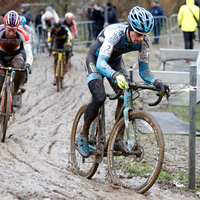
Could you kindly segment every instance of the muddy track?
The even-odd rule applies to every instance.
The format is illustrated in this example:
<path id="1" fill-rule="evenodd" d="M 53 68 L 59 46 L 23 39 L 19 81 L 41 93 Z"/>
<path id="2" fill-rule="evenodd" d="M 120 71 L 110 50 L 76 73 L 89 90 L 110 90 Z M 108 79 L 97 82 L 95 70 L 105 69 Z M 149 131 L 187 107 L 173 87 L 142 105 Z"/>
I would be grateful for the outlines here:
<path id="1" fill-rule="evenodd" d="M 7 132 L 6 142 L 0 144 L 0 199 L 96 199 L 150 199 L 154 200 L 161 199 L 187 199 L 187 197 L 181 194 L 176 195 L 172 192 L 162 190 L 156 185 L 145 195 L 138 194 L 134 191 L 123 188 L 118 186 L 114 186 L 111 182 L 106 168 L 100 166 L 93 179 L 89 180 L 78 176 L 74 174 L 70 161 L 70 136 L 73 121 L 78 110 L 81 106 L 89 101 L 90 97 L 90 93 L 87 87 L 84 66 L 85 54 L 79 54 L 75 52 L 72 58 L 72 69 L 64 76 L 64 87 L 60 92 L 56 92 L 56 88 L 53 84 L 53 57 L 48 57 L 46 53 L 36 56 L 32 69 L 32 73 L 26 86 L 26 91 L 23 95 L 23 106 L 15 111 L 14 115 L 10 120 Z M 111 111 L 107 114 L 108 118 L 108 123 L 107 127 L 110 127 L 109 123 L 112 123 L 115 111 Z M 112 108 L 114 104 L 107 102 L 106 106 Z"/>

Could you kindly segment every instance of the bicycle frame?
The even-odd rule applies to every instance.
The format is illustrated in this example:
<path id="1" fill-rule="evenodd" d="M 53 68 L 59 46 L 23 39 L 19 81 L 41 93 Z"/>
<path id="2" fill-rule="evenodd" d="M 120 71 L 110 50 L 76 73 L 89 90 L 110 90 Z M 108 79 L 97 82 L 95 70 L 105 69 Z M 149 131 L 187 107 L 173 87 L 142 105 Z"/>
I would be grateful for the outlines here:
<path id="1" fill-rule="evenodd" d="M 124 100 L 123 105 L 120 110 L 120 111 L 117 116 L 115 123 L 113 126 L 111 133 L 113 132 L 113 129 L 120 119 L 123 113 L 124 118 L 125 126 L 127 137 L 127 144 L 129 152 L 131 152 L 130 136 L 129 125 L 129 112 L 133 111 L 132 98 L 132 93 L 134 89 L 132 88 L 137 88 L 136 90 L 139 88 L 144 89 L 148 89 L 156 91 L 160 91 L 159 90 L 152 86 L 142 86 L 132 83 L 134 84 L 130 84 L 131 88 L 127 89 L 124 89 L 124 95 L 120 95 L 120 94 L 122 91 L 120 92 L 116 95 L 107 94 L 106 96 L 110 98 L 109 99 L 113 100 L 119 98 Z M 100 109 L 101 114 L 101 118 L 102 130 L 104 136 L 106 135 L 105 128 L 105 108 L 104 103 Z M 148 104 L 150 105 L 148 106 L 154 106 L 158 104 L 159 104 L 162 99 L 162 95 L 161 97 L 160 95 L 156 102 Z M 138 133 L 134 132 L 135 138 L 135 142 L 137 146 L 138 146 L 140 142 L 139 141 Z M 96 134 L 95 133 L 95 120 L 92 124 L 93 128 L 92 129 L 92 135 Z M 89 144 L 89 149 L 96 151 L 96 148 L 95 148 L 90 145 Z M 106 149 L 107 149 L 109 138 L 108 139 L 106 143 Z"/>
<path id="2" fill-rule="evenodd" d="M 63 78 L 63 73 L 64 75 L 63 70 L 63 66 L 64 68 L 63 63 L 63 53 L 62 52 L 58 52 L 58 58 L 56 68 L 56 72 L 55 76 L 57 79 L 59 71 L 58 70 L 58 64 L 60 60 L 61 66 L 61 78 Z"/>
<path id="3" fill-rule="evenodd" d="M 124 116 L 125 125 L 127 133 L 128 143 L 128 147 L 130 152 L 131 152 L 130 145 L 129 127 L 129 111 L 131 111 L 133 110 L 132 101 L 132 90 L 130 89 L 127 90 L 125 89 L 124 95 L 120 95 L 120 97 L 118 98 L 124 99 L 124 102 L 122 107 L 121 108 L 114 125 L 113 124 L 113 129 L 117 123 L 120 119 L 122 112 Z M 102 135 L 106 136 L 105 127 L 105 106 L 104 103 L 100 109 L 101 115 L 102 132 Z M 93 129 L 91 131 L 93 136 L 95 133 L 96 121 L 94 121 L 91 126 L 92 128 Z M 93 150 L 91 151 L 96 151 L 96 148 L 92 147 L 94 146 L 89 145 L 89 149 Z M 115 95 L 107 94 L 107 97 L 112 97 Z M 106 143 L 106 147 L 107 147 L 109 139 L 108 139 Z"/>

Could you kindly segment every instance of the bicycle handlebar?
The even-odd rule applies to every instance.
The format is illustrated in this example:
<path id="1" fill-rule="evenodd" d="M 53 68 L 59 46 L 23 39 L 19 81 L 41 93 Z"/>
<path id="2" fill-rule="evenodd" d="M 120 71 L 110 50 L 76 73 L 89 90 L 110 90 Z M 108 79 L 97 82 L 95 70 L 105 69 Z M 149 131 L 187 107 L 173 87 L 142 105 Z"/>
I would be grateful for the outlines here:
<path id="1" fill-rule="evenodd" d="M 137 83 L 129 83 L 130 90 L 131 89 L 135 89 L 133 90 L 142 89 L 142 90 L 146 89 L 154 91 L 159 91 L 157 92 L 161 91 L 157 88 L 153 86 L 141 85 Z M 163 97 L 164 96 L 162 96 L 158 94 L 159 97 L 158 98 L 155 102 L 147 104 L 150 106 L 154 106 L 158 105 L 161 101 Z M 120 98 L 118 97 L 122 94 L 123 90 L 120 90 L 117 94 L 112 97 L 109 97 L 110 100 L 114 100 L 118 98 Z"/>
<path id="2" fill-rule="evenodd" d="M 18 71 L 22 72 L 28 70 L 26 68 L 24 69 L 19 68 L 5 67 L 0 67 L 0 69 L 11 71 Z"/>
<path id="3" fill-rule="evenodd" d="M 61 53 L 66 51 L 63 49 L 50 49 L 53 51 L 61 52 Z"/>

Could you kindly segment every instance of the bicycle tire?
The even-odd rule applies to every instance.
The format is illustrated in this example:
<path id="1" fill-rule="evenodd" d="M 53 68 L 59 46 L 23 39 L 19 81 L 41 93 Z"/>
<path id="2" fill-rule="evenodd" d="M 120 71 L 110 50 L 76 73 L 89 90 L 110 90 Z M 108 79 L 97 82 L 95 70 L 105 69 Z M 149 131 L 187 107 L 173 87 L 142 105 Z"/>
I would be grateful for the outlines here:
<path id="1" fill-rule="evenodd" d="M 64 64 L 63 60 L 61 61 L 62 63 L 61 74 L 60 72 L 61 76 L 60 81 L 60 85 L 61 89 L 63 89 L 63 85 L 64 73 Z"/>
<path id="2" fill-rule="evenodd" d="M 60 89 L 60 85 L 61 73 L 61 62 L 62 61 L 58 60 L 57 69 L 56 67 L 57 73 L 57 78 L 56 76 L 57 82 L 57 91 L 58 93 Z"/>
<path id="3" fill-rule="evenodd" d="M 94 175 L 97 170 L 99 164 L 96 162 L 94 162 L 95 158 L 94 157 L 96 156 L 91 156 L 88 158 L 83 158 L 78 151 L 78 135 L 81 130 L 82 130 L 83 122 L 84 112 L 87 106 L 88 105 L 83 105 L 79 110 L 76 115 L 75 119 L 73 123 L 72 131 L 71 136 L 71 159 L 73 168 L 76 174 L 89 179 Z M 89 138 L 88 141 L 89 144 L 91 142 Z M 90 127 L 90 131 L 89 134 L 91 132 L 91 128 Z M 90 138 L 90 135 L 87 137 Z M 96 127 L 98 127 L 97 129 L 100 127 L 98 126 Z"/>
<path id="4" fill-rule="evenodd" d="M 71 64 L 72 66 L 71 61 L 71 56 L 69 56 L 68 63 L 69 71 L 71 68 Z"/>
<path id="5" fill-rule="evenodd" d="M 6 91 L 4 100 L 3 101 L 2 111 L 1 120 L 1 142 L 5 142 L 6 133 L 7 129 L 7 124 L 9 119 L 9 115 L 10 99 L 10 87 L 6 87 Z"/>
<path id="6" fill-rule="evenodd" d="M 130 131 L 130 140 L 135 138 L 133 132 L 135 129 L 138 133 L 140 143 L 139 148 L 136 148 L 134 144 L 130 147 L 132 153 L 135 150 L 139 150 L 140 154 L 138 156 L 129 154 L 123 154 L 114 150 L 115 141 L 119 132 L 125 128 L 124 117 L 118 122 L 114 128 L 110 138 L 107 152 L 108 170 L 111 177 L 113 183 L 135 190 L 142 194 L 151 188 L 157 179 L 159 175 L 161 170 L 164 157 L 164 141 L 162 131 L 157 121 L 149 114 L 143 111 L 133 111 L 129 113 Z M 124 141 L 126 141 L 127 134 L 125 129 L 124 134 Z"/>

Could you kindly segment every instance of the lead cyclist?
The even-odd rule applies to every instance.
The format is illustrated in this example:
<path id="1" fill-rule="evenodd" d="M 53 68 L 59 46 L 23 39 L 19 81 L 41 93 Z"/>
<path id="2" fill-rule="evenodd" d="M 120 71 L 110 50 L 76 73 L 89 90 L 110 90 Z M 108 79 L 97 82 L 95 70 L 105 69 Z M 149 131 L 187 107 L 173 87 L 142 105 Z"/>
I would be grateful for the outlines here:
<path id="1" fill-rule="evenodd" d="M 12 10 L 11 11 L 7 12 L 5 16 L 4 17 L 4 24 L 0 25 L 0 66 L 5 67 L 7 67 L 10 62 L 11 66 L 11 67 L 16 68 L 26 69 L 27 67 L 29 70 L 29 74 L 31 74 L 31 66 L 33 62 L 33 56 L 30 43 L 30 39 L 28 34 L 26 30 L 19 26 L 21 22 L 19 14 L 16 11 Z M 14 76 L 14 81 L 13 102 L 14 106 L 19 106 L 20 102 L 18 98 L 18 92 L 20 85 L 23 84 L 24 79 L 25 81 L 26 74 L 27 73 L 17 72 L 17 70 Z M 4 80 L 5 74 L 5 70 L 0 69 L 0 91 L 1 91 Z M 22 50 L 20 47 L 20 43 L 22 42 L 24 50 L 25 50 L 26 58 L 26 64 L 22 55 Z"/>
<path id="2" fill-rule="evenodd" d="M 125 53 L 133 51 L 138 51 L 139 74 L 146 83 L 153 85 L 158 88 L 164 93 L 169 93 L 169 87 L 163 83 L 160 79 L 155 78 L 148 66 L 148 56 L 150 44 L 150 40 L 148 35 L 152 29 L 154 24 L 154 20 L 152 14 L 148 11 L 141 7 L 136 6 L 131 9 L 128 18 L 128 25 L 118 24 L 109 25 L 102 30 L 94 43 L 90 48 L 86 58 L 86 64 L 87 80 L 88 86 L 92 95 L 92 100 L 86 108 L 84 115 L 84 122 L 83 127 L 78 137 L 78 152 L 84 157 L 89 157 L 88 136 L 89 132 L 89 128 L 93 120 L 97 117 L 99 108 L 101 107 L 106 99 L 106 94 L 103 82 L 103 77 L 107 77 L 108 81 L 117 94 L 118 90 L 114 83 L 115 81 L 120 89 L 129 88 L 127 80 L 128 74 L 124 66 L 122 55 Z M 123 130 L 118 135 L 114 148 L 117 151 L 125 152 L 128 150 L 126 144 L 123 140 Z M 118 103 L 115 116 L 117 116 L 123 103 L 123 100 L 118 100 Z"/>

